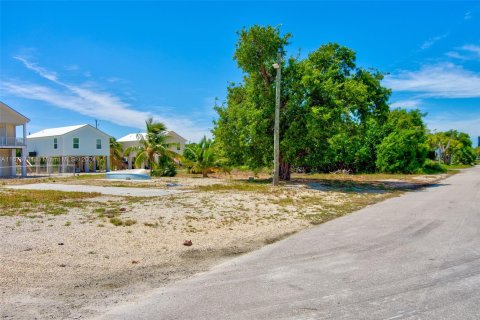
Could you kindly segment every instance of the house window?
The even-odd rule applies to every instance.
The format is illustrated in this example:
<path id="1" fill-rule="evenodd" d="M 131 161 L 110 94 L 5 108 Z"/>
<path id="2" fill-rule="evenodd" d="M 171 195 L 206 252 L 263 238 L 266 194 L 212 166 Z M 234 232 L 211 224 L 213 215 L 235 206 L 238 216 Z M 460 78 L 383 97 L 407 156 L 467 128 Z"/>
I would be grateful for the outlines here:
<path id="1" fill-rule="evenodd" d="M 182 148 L 180 148 L 180 144 L 177 144 L 177 149 L 178 151 Z"/>
<path id="2" fill-rule="evenodd" d="M 58 142 L 57 138 L 54 138 L 53 141 L 53 145 L 54 149 L 57 149 L 58 147 Z"/>
<path id="3" fill-rule="evenodd" d="M 102 148 L 101 139 L 96 139 L 96 149 L 101 149 Z"/>
<path id="4" fill-rule="evenodd" d="M 73 138 L 73 147 L 74 149 L 78 149 L 79 147 L 79 138 Z"/>

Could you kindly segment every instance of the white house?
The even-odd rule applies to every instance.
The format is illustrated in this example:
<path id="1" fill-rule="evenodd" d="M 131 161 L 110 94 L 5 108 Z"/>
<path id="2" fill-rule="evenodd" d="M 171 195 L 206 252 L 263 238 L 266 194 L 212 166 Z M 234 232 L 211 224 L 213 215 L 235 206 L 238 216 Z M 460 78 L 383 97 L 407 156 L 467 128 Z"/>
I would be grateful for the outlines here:
<path id="1" fill-rule="evenodd" d="M 170 150 L 182 156 L 187 140 L 175 132 L 173 131 L 165 131 L 164 134 L 166 137 L 166 143 L 170 144 L 169 150 Z M 137 134 L 133 133 L 125 136 L 116 140 L 122 145 L 123 151 L 130 147 L 135 146 L 140 146 L 140 137 L 146 138 L 146 133 L 139 133 Z M 132 167 L 136 153 L 132 153 L 129 155 L 127 155 L 128 161 L 128 169 L 132 169 Z"/>
<path id="2" fill-rule="evenodd" d="M 54 163 L 59 163 L 59 172 L 71 172 L 71 170 L 89 172 L 91 166 L 95 171 L 99 157 L 104 157 L 107 172 L 109 170 L 110 144 L 109 142 L 110 136 L 98 129 L 87 124 L 72 126 L 47 129 L 27 136 L 27 148 L 30 157 L 35 157 L 35 163 L 41 163 L 41 158 L 46 162 L 48 174 L 52 172 Z"/>
<path id="3" fill-rule="evenodd" d="M 26 125 L 30 120 L 4 103 L 0 101 L 0 177 L 8 177 L 15 176 L 17 163 L 16 152 L 17 149 L 21 149 L 21 168 L 22 176 L 26 176 L 27 171 L 26 168 L 26 142 L 25 138 L 26 134 Z M 22 132 L 22 136 L 17 136 L 18 131 Z"/>

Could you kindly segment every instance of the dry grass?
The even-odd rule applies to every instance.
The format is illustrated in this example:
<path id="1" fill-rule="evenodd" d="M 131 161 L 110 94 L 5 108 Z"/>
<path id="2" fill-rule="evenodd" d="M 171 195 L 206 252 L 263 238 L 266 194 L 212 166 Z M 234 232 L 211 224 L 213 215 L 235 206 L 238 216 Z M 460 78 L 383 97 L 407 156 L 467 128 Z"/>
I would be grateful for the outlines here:
<path id="1" fill-rule="evenodd" d="M 323 173 L 319 173 L 315 174 L 292 174 L 292 179 L 301 181 L 306 180 L 336 181 L 348 181 L 352 182 L 365 183 L 369 182 L 373 183 L 392 182 L 399 181 L 415 183 L 424 182 L 429 182 L 433 180 L 438 180 L 444 178 L 446 174 L 435 174 L 431 175 L 421 174 L 389 174 L 383 173 L 361 174 L 345 174 Z"/>
<path id="2" fill-rule="evenodd" d="M 231 182 L 227 184 L 220 184 L 200 185 L 193 188 L 194 191 L 203 192 L 236 192 L 234 191 L 241 192 L 257 192 L 264 193 L 273 192 L 272 188 L 270 184 L 260 183 L 254 183 L 240 182 L 234 181 L 236 182 Z"/>
<path id="3" fill-rule="evenodd" d="M 36 214 L 47 214 L 56 215 L 68 213 L 68 208 L 81 208 L 86 206 L 89 204 L 83 200 L 90 199 L 100 196 L 100 193 L 73 192 L 67 192 L 47 190 L 8 190 L 0 190 L 0 215 L 6 216 Z"/>

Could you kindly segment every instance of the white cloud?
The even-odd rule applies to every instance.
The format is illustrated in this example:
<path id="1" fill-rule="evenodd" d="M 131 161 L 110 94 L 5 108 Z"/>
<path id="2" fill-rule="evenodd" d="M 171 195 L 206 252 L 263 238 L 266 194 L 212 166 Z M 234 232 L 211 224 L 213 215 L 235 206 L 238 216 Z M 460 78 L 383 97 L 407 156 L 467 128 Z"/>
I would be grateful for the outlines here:
<path id="1" fill-rule="evenodd" d="M 437 36 L 430 38 L 423 43 L 420 48 L 423 50 L 425 50 L 431 47 L 437 42 L 447 37 L 450 33 L 448 32 L 442 35 Z"/>
<path id="2" fill-rule="evenodd" d="M 448 51 L 450 52 L 446 52 L 445 55 L 451 58 L 462 60 L 468 60 L 468 57 L 465 56 L 456 51 Z"/>
<path id="3" fill-rule="evenodd" d="M 464 20 L 468 20 L 472 19 L 472 13 L 473 12 L 470 11 L 466 12 L 464 16 Z"/>
<path id="4" fill-rule="evenodd" d="M 404 100 L 396 101 L 390 104 L 391 107 L 394 108 L 398 108 L 413 109 L 418 108 L 421 104 L 422 101 L 421 100 L 413 99 L 411 100 Z"/>
<path id="5" fill-rule="evenodd" d="M 446 53 L 447 56 L 453 58 L 463 60 L 475 60 L 480 59 L 480 46 L 474 45 L 472 44 L 468 44 L 463 46 L 455 49 L 459 50 L 457 51 L 450 51 Z"/>
<path id="6" fill-rule="evenodd" d="M 402 71 L 397 74 L 386 76 L 383 83 L 387 87 L 391 88 L 395 91 L 410 92 L 418 93 L 419 96 L 424 97 L 449 98 L 473 98 L 480 97 L 480 74 L 478 74 L 451 63 L 442 63 L 440 64 L 423 66 L 420 70 L 412 71 Z"/>
<path id="7" fill-rule="evenodd" d="M 426 117 L 426 123 L 429 129 L 433 130 L 442 131 L 447 131 L 451 129 L 458 130 L 465 133 L 469 134 L 473 141 L 473 145 L 476 146 L 477 141 L 477 137 L 480 136 L 480 114 L 476 114 L 468 119 L 456 119 L 454 115 L 446 115 L 433 118 Z"/>
<path id="8" fill-rule="evenodd" d="M 27 68 L 34 71 L 42 77 L 52 81 L 57 81 L 57 73 L 53 72 L 51 72 L 29 61 L 25 58 L 18 56 L 14 56 L 13 58 L 18 60 L 22 62 Z"/>
<path id="9" fill-rule="evenodd" d="M 78 65 L 72 64 L 74 65 L 69 65 L 65 66 L 65 69 L 69 71 L 78 71 L 80 69 Z"/>
<path id="10" fill-rule="evenodd" d="M 480 57 L 480 46 L 469 44 L 470 45 L 465 45 L 461 47 L 461 49 L 474 54 Z"/>
<path id="11" fill-rule="evenodd" d="M 145 126 L 145 121 L 148 117 L 152 117 L 157 121 L 163 122 L 169 130 L 173 130 L 188 139 L 196 141 L 200 139 L 205 134 L 209 133 L 208 127 L 190 119 L 177 114 L 167 116 L 160 114 L 136 110 L 128 103 L 124 101 L 119 97 L 113 94 L 94 87 L 91 82 L 87 86 L 67 83 L 59 80 L 58 74 L 50 71 L 37 65 L 22 57 L 14 57 L 20 61 L 29 69 L 35 72 L 42 77 L 50 81 L 50 85 L 46 86 L 27 82 L 23 82 L 11 80 L 5 80 L 0 84 L 0 88 L 4 91 L 19 97 L 46 102 L 57 107 L 70 110 L 86 116 L 108 121 L 120 125 L 135 128 L 142 130 Z"/>

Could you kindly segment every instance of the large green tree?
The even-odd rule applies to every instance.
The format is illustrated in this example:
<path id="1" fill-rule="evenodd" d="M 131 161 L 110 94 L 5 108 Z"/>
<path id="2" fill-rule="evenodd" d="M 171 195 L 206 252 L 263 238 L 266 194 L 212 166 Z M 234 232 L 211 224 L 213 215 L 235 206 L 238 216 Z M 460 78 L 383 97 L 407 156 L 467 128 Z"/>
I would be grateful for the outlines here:
<path id="1" fill-rule="evenodd" d="M 309 170 L 328 171 L 340 169 L 375 171 L 376 147 L 382 140 L 382 127 L 386 121 L 389 110 L 387 102 L 391 91 L 381 86 L 382 75 L 377 72 L 357 68 L 355 62 L 355 52 L 332 42 L 322 46 L 302 60 L 297 57 L 291 57 L 282 62 L 281 104 L 280 125 L 280 177 L 287 181 L 290 177 L 291 167 L 303 167 Z M 279 28 L 256 26 L 239 31 L 239 37 L 234 56 L 240 69 L 245 73 L 242 83 L 231 83 L 228 88 L 227 99 L 223 105 L 215 108 L 219 115 L 213 131 L 216 140 L 225 156 L 232 165 L 247 165 L 252 168 L 273 167 L 273 132 L 275 97 L 274 69 L 272 65 L 276 60 L 277 52 L 284 52 L 290 38 L 290 34 L 282 35 Z"/>
<path id="2" fill-rule="evenodd" d="M 444 164 L 474 164 L 476 157 L 475 151 L 472 145 L 472 142 L 468 134 L 454 130 L 450 130 L 445 132 L 436 132 L 428 135 L 428 143 L 432 154 L 435 154 Z"/>

